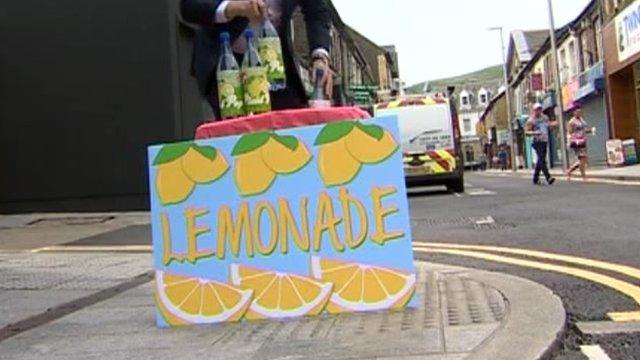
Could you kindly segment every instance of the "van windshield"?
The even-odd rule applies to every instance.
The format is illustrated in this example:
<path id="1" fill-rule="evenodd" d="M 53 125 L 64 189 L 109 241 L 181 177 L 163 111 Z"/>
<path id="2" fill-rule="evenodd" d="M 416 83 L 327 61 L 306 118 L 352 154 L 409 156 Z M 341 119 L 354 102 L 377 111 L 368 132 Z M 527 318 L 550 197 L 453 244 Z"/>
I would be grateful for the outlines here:
<path id="1" fill-rule="evenodd" d="M 436 105 L 411 106 L 388 109 L 381 109 L 376 112 L 376 116 L 398 115 L 402 147 L 404 152 L 423 152 L 426 150 L 435 150 L 453 148 L 453 139 L 452 122 L 450 112 L 449 105 L 445 104 L 440 104 Z"/>

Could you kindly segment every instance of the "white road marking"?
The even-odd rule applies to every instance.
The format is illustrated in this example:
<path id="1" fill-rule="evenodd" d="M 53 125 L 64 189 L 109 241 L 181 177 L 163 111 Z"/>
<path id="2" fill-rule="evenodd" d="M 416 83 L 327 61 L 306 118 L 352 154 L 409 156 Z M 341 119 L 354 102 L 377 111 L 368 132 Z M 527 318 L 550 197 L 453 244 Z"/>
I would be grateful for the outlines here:
<path id="1" fill-rule="evenodd" d="M 611 360 L 609 356 L 606 353 L 600 346 L 596 345 L 582 345 L 584 346 L 580 346 L 582 353 L 590 360 Z"/>
<path id="2" fill-rule="evenodd" d="M 453 193 L 454 196 L 459 198 L 462 197 L 462 194 L 458 193 Z"/>
<path id="3" fill-rule="evenodd" d="M 496 193 L 492 191 L 487 190 L 482 188 L 477 188 L 479 189 L 474 189 L 467 191 L 467 194 L 471 196 L 489 196 L 496 195 Z"/>
<path id="4" fill-rule="evenodd" d="M 486 216 L 488 217 L 474 219 L 475 224 L 478 225 L 490 225 L 495 224 L 495 221 L 493 217 L 491 216 Z"/>

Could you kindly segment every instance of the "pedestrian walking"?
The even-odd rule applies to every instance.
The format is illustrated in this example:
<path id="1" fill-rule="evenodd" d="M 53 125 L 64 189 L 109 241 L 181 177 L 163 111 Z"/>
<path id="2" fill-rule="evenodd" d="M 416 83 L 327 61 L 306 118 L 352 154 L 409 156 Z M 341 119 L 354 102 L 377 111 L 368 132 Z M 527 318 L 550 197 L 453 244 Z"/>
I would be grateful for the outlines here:
<path id="1" fill-rule="evenodd" d="M 216 62 L 221 51 L 218 39 L 221 32 L 230 32 L 232 50 L 240 64 L 247 44 L 243 34 L 248 26 L 260 28 L 263 21 L 267 16 L 274 26 L 281 40 L 286 78 L 286 88 L 278 91 L 272 91 L 271 96 L 272 109 L 277 110 L 307 107 L 307 96 L 301 76 L 296 63 L 293 45 L 291 23 L 295 10 L 301 8 L 307 27 L 307 39 L 310 50 L 310 68 L 309 77 L 314 81 L 317 68 L 323 70 L 322 85 L 327 97 L 331 99 L 333 88 L 333 72 L 330 67 L 331 35 L 331 15 L 329 6 L 326 0 L 181 0 L 181 15 L 186 21 L 200 26 L 195 36 L 192 63 L 192 72 L 198 81 L 200 91 L 210 104 L 216 117 L 220 117 L 217 91 Z"/>
<path id="2" fill-rule="evenodd" d="M 568 123 L 568 141 L 570 149 L 573 151 L 576 161 L 568 170 L 566 174 L 568 179 L 571 180 L 572 173 L 579 169 L 583 179 L 586 180 L 586 170 L 588 166 L 587 135 L 592 134 L 595 129 L 590 129 L 583 117 L 583 113 L 581 108 L 576 108 L 574 112 L 573 116 Z"/>
<path id="3" fill-rule="evenodd" d="M 508 160 L 507 144 L 502 144 L 498 153 L 498 155 L 501 171 L 505 171 L 507 170 Z"/>
<path id="4" fill-rule="evenodd" d="M 536 153 L 537 157 L 537 161 L 533 177 L 533 182 L 536 186 L 540 184 L 540 173 L 542 172 L 544 175 L 548 184 L 551 185 L 556 181 L 551 175 L 548 169 L 546 157 L 547 155 L 550 129 L 557 126 L 557 121 L 551 121 L 543 112 L 543 108 L 541 104 L 537 103 L 533 105 L 533 112 L 526 125 L 526 135 L 533 137 L 533 142 L 532 146 Z"/>

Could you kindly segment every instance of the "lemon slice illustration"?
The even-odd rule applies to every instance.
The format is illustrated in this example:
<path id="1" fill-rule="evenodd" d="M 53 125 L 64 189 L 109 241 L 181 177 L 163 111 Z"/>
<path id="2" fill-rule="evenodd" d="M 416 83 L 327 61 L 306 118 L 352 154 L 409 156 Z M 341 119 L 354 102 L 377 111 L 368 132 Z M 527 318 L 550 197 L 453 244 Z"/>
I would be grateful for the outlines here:
<path id="1" fill-rule="evenodd" d="M 172 326 L 177 326 L 189 324 L 205 324 L 240 320 L 250 305 L 253 292 L 249 290 L 241 290 L 220 282 L 191 277 L 170 274 L 162 271 L 156 271 L 156 303 L 161 314 L 168 324 Z"/>
<path id="2" fill-rule="evenodd" d="M 331 313 L 335 313 L 359 311 L 369 311 L 389 309 L 399 309 L 404 308 L 415 292 L 416 282 L 416 274 L 410 274 L 382 267 L 363 264 L 331 260 L 318 257 L 313 257 L 311 261 L 311 267 L 314 278 L 320 281 L 334 283 L 334 291 L 326 309 Z"/>
<path id="3" fill-rule="evenodd" d="M 296 317 L 308 315 L 317 315 L 324 309 L 331 294 L 332 284 L 320 282 L 313 279 L 293 274 L 257 269 L 234 263 L 231 267 L 231 282 L 236 286 L 243 289 L 252 290 L 255 294 L 254 299 L 246 315 L 247 319 L 281 318 Z"/>

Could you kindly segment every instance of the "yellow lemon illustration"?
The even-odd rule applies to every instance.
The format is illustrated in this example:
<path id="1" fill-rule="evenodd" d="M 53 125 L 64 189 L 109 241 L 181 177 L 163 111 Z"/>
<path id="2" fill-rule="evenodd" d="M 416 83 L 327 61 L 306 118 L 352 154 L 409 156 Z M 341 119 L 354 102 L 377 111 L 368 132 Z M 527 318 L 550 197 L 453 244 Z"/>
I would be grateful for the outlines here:
<path id="1" fill-rule="evenodd" d="M 217 152 L 214 161 L 208 158 L 193 148 L 190 148 L 185 155 L 181 158 L 183 170 L 188 177 L 195 182 L 201 184 L 213 182 L 223 176 L 229 168 L 228 162 L 220 152 Z"/>
<path id="2" fill-rule="evenodd" d="M 271 48 L 265 48 L 263 52 L 263 60 L 268 63 L 276 62 L 278 60 L 278 56 L 275 50 Z"/>
<path id="3" fill-rule="evenodd" d="M 269 84 L 265 77 L 255 77 L 251 79 L 250 78 L 250 82 L 247 88 L 248 89 L 248 93 L 253 99 L 258 98 L 269 91 Z"/>
<path id="4" fill-rule="evenodd" d="M 236 158 L 235 169 L 235 181 L 241 195 L 246 196 L 258 195 L 264 193 L 272 185 L 276 178 L 275 172 L 266 165 L 263 159 L 260 148 L 251 152 L 241 155 Z"/>
<path id="5" fill-rule="evenodd" d="M 398 149 L 398 144 L 389 132 L 385 129 L 383 137 L 379 140 L 356 127 L 345 139 L 347 150 L 359 161 L 366 164 L 375 164 L 384 161 Z"/>
<path id="6" fill-rule="evenodd" d="M 414 294 L 416 285 L 416 275 L 376 266 L 324 259 L 319 257 L 313 257 L 311 267 L 314 278 L 320 281 L 334 283 L 334 291 L 326 309 L 331 313 L 335 313 L 359 311 L 371 311 L 389 309 L 403 309 Z"/>
<path id="7" fill-rule="evenodd" d="M 240 320 L 250 306 L 253 293 L 251 290 L 241 290 L 226 284 L 210 280 L 169 274 L 162 271 L 156 271 L 156 303 L 160 312 L 167 323 L 172 326 L 176 326 L 188 324 L 205 324 L 234 321 Z"/>
<path id="8" fill-rule="evenodd" d="M 293 274 L 261 270 L 241 265 L 233 264 L 230 270 L 231 283 L 240 288 L 253 291 L 255 297 L 245 316 L 248 319 L 282 318 L 318 315 L 325 307 L 332 291 L 332 284 L 319 282 L 313 279 Z"/>
<path id="9" fill-rule="evenodd" d="M 233 85 L 227 82 L 225 82 L 220 85 L 220 91 L 221 95 L 226 98 L 235 95 L 235 90 Z"/>
<path id="10" fill-rule="evenodd" d="M 291 174 L 301 169 L 308 164 L 312 157 L 308 149 L 304 143 L 299 141 L 296 150 L 292 150 L 276 140 L 272 138 L 261 148 L 263 158 L 267 166 L 276 173 L 281 174 Z"/>
<path id="11" fill-rule="evenodd" d="M 322 145 L 319 152 L 318 163 L 319 172 L 326 186 L 336 186 L 346 184 L 350 182 L 356 177 L 362 166 L 362 164 L 352 156 L 347 150 L 344 138 L 334 142 Z"/>
<path id="12" fill-rule="evenodd" d="M 164 205 L 176 204 L 186 200 L 195 188 L 195 184 L 185 173 L 182 167 L 182 163 L 180 159 L 175 160 L 158 166 L 156 178 L 156 187 L 161 203 Z"/>

